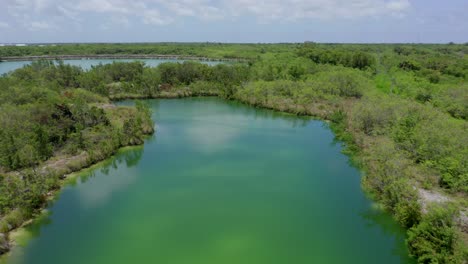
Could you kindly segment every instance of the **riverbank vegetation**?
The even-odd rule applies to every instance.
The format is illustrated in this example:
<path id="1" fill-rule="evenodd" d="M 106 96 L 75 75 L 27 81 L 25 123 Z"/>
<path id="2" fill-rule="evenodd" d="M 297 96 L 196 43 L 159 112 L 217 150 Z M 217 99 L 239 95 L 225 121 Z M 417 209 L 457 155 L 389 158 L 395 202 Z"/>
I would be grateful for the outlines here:
<path id="1" fill-rule="evenodd" d="M 122 146 L 142 144 L 144 135 L 153 133 L 153 124 L 149 108 L 144 103 L 137 103 L 136 107 L 117 107 L 110 104 L 108 99 L 90 91 L 79 88 L 73 89 L 73 79 L 80 70 L 63 64 L 56 66 L 48 62 L 38 62 L 33 65 L 34 70 L 28 72 L 24 68 L 9 76 L 0 78 L 0 197 L 0 233 L 5 233 L 19 226 L 42 208 L 51 192 L 59 188 L 64 175 L 88 166 L 111 155 Z M 6 241 L 0 241 L 0 253 L 9 250 Z M 0 237 L 5 239 L 5 234 Z"/>
<path id="2" fill-rule="evenodd" d="M 87 71 L 63 63 L 35 62 L 0 79 L 2 114 L 2 144 L 1 166 L 7 170 L 18 170 L 48 159 L 56 150 L 73 152 L 92 147 L 93 133 L 105 133 L 109 127 L 118 127 L 117 137 L 103 136 L 118 145 L 142 143 L 139 131 L 147 132 L 149 113 L 143 105 L 137 106 L 136 121 L 119 123 L 113 108 L 102 107 L 109 99 L 142 98 L 174 98 L 188 96 L 216 95 L 228 99 L 235 99 L 254 106 L 263 107 L 304 115 L 312 115 L 329 121 L 338 138 L 346 144 L 346 151 L 364 172 L 362 186 L 393 215 L 397 221 L 408 229 L 408 247 L 412 255 L 421 263 L 463 263 L 468 257 L 467 247 L 468 241 L 467 199 L 468 185 L 468 84 L 468 45 L 344 45 L 304 43 L 300 44 L 160 44 L 156 45 L 142 44 L 128 45 L 117 51 L 119 44 L 97 45 L 67 45 L 46 47 L 49 52 L 59 54 L 86 54 L 113 53 L 149 52 L 198 55 L 216 58 L 248 58 L 249 62 L 209 66 L 198 62 L 164 63 L 153 69 L 139 62 L 98 65 Z M 13 47 L 0 51 L 1 55 L 40 55 L 40 47 Z M 64 129 L 54 129 L 42 124 L 44 116 Z M 2 202 L 9 211 L 16 212 L 24 205 Z M 17 185 L 26 188 L 31 184 L 26 178 L 19 178 Z M 10 190 L 23 189 L 12 184 Z M 2 186 L 9 184 L 3 179 Z"/>
<path id="3" fill-rule="evenodd" d="M 258 55 L 267 52 L 265 51 L 283 50 L 285 46 L 295 46 L 296 44 L 273 45 L 267 44 L 235 44 L 213 43 L 158 43 L 157 45 L 150 43 L 134 43 L 130 44 L 118 43 L 86 44 L 81 44 L 40 45 L 30 45 L 21 47 L 15 46 L 5 46 L 0 49 L 0 60 L 7 57 L 22 56 L 67 55 L 104 55 L 125 55 L 129 54 L 136 55 L 169 55 L 190 56 L 219 59 L 240 58 L 246 58 L 255 59 Z"/>

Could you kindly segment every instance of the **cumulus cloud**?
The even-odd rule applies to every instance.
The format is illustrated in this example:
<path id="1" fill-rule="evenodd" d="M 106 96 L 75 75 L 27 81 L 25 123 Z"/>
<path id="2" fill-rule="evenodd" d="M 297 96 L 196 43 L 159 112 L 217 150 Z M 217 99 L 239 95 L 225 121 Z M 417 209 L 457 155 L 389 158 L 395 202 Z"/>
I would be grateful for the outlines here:
<path id="1" fill-rule="evenodd" d="M 114 27 L 124 28 L 126 29 L 130 28 L 131 23 L 129 19 L 127 17 L 123 16 L 112 16 L 110 19 L 101 25 L 100 24 L 100 29 L 103 30 L 108 30 L 113 28 Z"/>
<path id="2" fill-rule="evenodd" d="M 58 27 L 54 25 L 47 22 L 41 21 L 34 21 L 30 23 L 29 28 L 29 29 L 33 31 L 42 30 L 56 29 Z"/>
<path id="3" fill-rule="evenodd" d="M 384 16 L 390 12 L 402 14 L 411 7 L 407 0 L 393 0 L 389 1 L 377 0 L 261 0 L 257 1 L 245 0 L 231 0 L 228 4 L 233 13 L 239 15 L 250 13 L 262 19 L 271 20 L 294 20 L 311 18 L 314 19 L 352 19 L 366 17 Z"/>
<path id="4" fill-rule="evenodd" d="M 172 1 L 162 0 L 155 0 L 162 6 L 170 12 L 178 16 L 186 16 L 197 17 L 197 18 L 210 20 L 215 19 L 221 19 L 229 15 L 225 10 L 227 6 L 223 1 L 217 2 L 206 0 L 176 0 Z"/>
<path id="5" fill-rule="evenodd" d="M 80 0 L 74 9 L 81 11 L 89 12 L 108 13 L 116 13 L 129 14 L 140 11 L 140 10 L 146 8 L 143 2 L 128 1 L 116 0 Z"/>
<path id="6" fill-rule="evenodd" d="M 111 22 L 108 17 L 118 17 L 121 22 L 131 19 L 141 23 L 162 26 L 178 21 L 178 18 L 191 17 L 196 19 L 209 20 L 234 19 L 244 16 L 253 16 L 263 22 L 286 21 L 295 21 L 303 19 L 352 19 L 392 15 L 402 16 L 411 8 L 410 0 L 255 0 L 131 0 L 23 0 L 2 0 L 4 8 L 0 11 L 0 15 L 14 17 L 21 23 L 28 25 L 36 30 L 49 29 L 50 25 L 57 24 L 70 20 L 76 23 L 82 21 L 84 17 L 91 14 L 108 15 L 103 21 Z M 41 22 L 35 22 L 38 18 Z M 106 22 L 102 25 L 107 26 Z"/>
<path id="7" fill-rule="evenodd" d="M 162 16 L 158 10 L 154 9 L 152 10 L 148 10 L 143 12 L 143 21 L 145 24 L 160 25 L 164 25 L 169 24 L 173 22 L 173 19 L 169 17 L 163 16 Z"/>
<path id="8" fill-rule="evenodd" d="M 5 22 L 1 22 L 0 20 L 0 29 L 4 28 L 2 29 L 9 28 L 9 24 Z"/>
<path id="9" fill-rule="evenodd" d="M 399 12 L 405 11 L 405 10 L 409 9 L 410 5 L 409 1 L 407 0 L 402 0 L 398 1 L 392 1 L 387 3 L 387 8 L 392 11 Z"/>

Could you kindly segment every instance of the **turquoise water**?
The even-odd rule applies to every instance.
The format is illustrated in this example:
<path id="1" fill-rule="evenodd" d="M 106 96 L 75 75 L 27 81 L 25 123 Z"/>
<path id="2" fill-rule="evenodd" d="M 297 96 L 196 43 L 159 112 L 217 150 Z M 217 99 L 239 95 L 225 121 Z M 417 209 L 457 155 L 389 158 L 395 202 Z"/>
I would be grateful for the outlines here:
<path id="1" fill-rule="evenodd" d="M 115 61 L 120 62 L 128 62 L 139 61 L 144 62 L 148 66 L 154 67 L 162 63 L 167 62 L 181 62 L 184 60 L 160 59 L 83 59 L 79 60 L 64 60 L 64 63 L 76 66 L 80 66 L 85 70 L 89 70 L 93 66 L 100 64 L 109 64 Z M 10 62 L 0 62 L 0 75 L 7 73 L 27 65 L 31 64 L 31 61 L 12 61 Z M 203 63 L 211 65 L 214 65 L 220 62 L 212 61 L 200 61 Z"/>
<path id="2" fill-rule="evenodd" d="M 82 173 L 73 185 L 66 186 L 55 202 L 50 205 L 48 215 L 28 228 L 33 236 L 25 246 L 16 248 L 8 263 L 60 264 L 145 263 L 180 264 L 249 264 L 355 263 L 360 264 L 411 263 L 404 246 L 404 231 L 386 214 L 376 209 L 360 189 L 360 172 L 349 164 L 348 158 L 340 153 L 341 146 L 335 142 L 332 132 L 322 122 L 249 107 L 237 103 L 214 98 L 193 98 L 172 100 L 150 100 L 157 125 L 157 134 L 146 141 L 144 147 L 123 151 L 97 168 Z"/>

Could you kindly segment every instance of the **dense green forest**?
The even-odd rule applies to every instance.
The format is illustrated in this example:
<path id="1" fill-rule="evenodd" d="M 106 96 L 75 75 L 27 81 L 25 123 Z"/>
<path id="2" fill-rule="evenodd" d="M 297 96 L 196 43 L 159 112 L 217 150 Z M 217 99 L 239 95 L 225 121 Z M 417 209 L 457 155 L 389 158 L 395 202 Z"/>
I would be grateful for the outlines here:
<path id="1" fill-rule="evenodd" d="M 362 184 L 366 191 L 389 211 L 401 225 L 408 229 L 408 247 L 412 255 L 421 263 L 464 263 L 468 257 L 467 211 L 468 175 L 468 45 L 354 45 L 305 43 L 301 44 L 175 44 L 74 44 L 53 46 L 5 47 L 0 49 L 0 57 L 9 56 L 60 54 L 169 54 L 190 55 L 217 58 L 247 58 L 247 62 L 210 66 L 196 62 L 164 63 L 153 69 L 139 62 L 98 65 L 87 71 L 59 62 L 37 61 L 0 78 L 0 165 L 5 176 L 0 177 L 0 216 L 0 232 L 6 232 L 22 223 L 23 215 L 29 215 L 42 205 L 48 191 L 57 187 L 60 174 L 38 177 L 37 166 L 58 155 L 75 155 L 85 150 L 91 160 L 101 160 L 121 146 L 141 143 L 143 134 L 151 132 L 150 112 L 143 103 L 138 103 L 136 109 L 118 108 L 111 105 L 109 100 L 132 98 L 173 98 L 189 96 L 218 96 L 228 99 L 234 99 L 255 106 L 264 107 L 327 120 L 339 139 L 346 144 L 346 151 L 364 172 Z M 443 205 L 421 193 L 429 193 L 434 197 L 444 197 Z"/>

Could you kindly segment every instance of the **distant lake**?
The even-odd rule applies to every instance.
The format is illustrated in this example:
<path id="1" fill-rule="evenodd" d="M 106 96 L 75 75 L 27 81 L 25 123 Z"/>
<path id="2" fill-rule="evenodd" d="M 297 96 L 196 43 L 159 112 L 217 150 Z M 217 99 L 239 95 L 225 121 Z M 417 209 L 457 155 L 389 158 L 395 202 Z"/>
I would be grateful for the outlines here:
<path id="1" fill-rule="evenodd" d="M 71 65 L 78 66 L 82 67 L 85 70 L 89 70 L 93 66 L 101 64 L 109 64 L 113 62 L 130 62 L 139 61 L 143 62 L 148 66 L 154 67 L 162 63 L 169 62 L 183 62 L 183 60 L 165 59 L 81 59 L 77 60 L 64 60 L 64 63 Z M 32 61 L 9 61 L 7 62 L 0 62 L 0 75 L 13 71 L 26 65 L 31 64 Z M 215 65 L 219 63 L 224 63 L 226 62 L 210 61 L 199 61 L 203 63 L 210 65 Z"/>
<path id="2" fill-rule="evenodd" d="M 342 147 L 324 122 L 251 107 L 238 103 L 214 98 L 188 98 L 168 100 L 149 100 L 157 126 L 156 135 L 146 140 L 144 147 L 125 150 L 98 166 L 81 173 L 81 177 L 63 189 L 57 200 L 48 207 L 49 214 L 28 228 L 31 238 L 25 246 L 15 248 L 8 263 L 35 264 L 111 264 L 145 263 L 178 264 L 375 264 L 413 263 L 409 257 L 404 243 L 405 231 L 387 214 L 378 209 L 364 194 L 360 184 L 361 174 L 341 152 Z M 120 105 L 131 105 L 133 101 L 123 101 Z"/>

